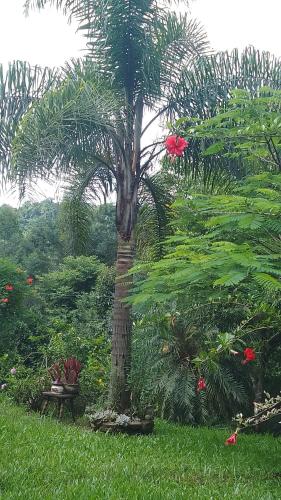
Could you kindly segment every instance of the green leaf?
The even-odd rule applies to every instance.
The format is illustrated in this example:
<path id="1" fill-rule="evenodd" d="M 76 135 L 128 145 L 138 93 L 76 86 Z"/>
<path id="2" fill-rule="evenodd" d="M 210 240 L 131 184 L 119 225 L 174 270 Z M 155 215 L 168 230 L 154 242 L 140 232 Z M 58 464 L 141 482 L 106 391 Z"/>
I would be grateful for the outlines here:
<path id="1" fill-rule="evenodd" d="M 203 156 L 208 156 L 215 155 L 221 152 L 224 148 L 224 144 L 223 142 L 220 142 L 213 144 L 203 151 Z"/>
<path id="2" fill-rule="evenodd" d="M 214 281 L 213 285 L 216 286 L 231 286 L 237 284 L 243 280 L 247 276 L 247 272 L 234 272 L 225 275 Z"/>

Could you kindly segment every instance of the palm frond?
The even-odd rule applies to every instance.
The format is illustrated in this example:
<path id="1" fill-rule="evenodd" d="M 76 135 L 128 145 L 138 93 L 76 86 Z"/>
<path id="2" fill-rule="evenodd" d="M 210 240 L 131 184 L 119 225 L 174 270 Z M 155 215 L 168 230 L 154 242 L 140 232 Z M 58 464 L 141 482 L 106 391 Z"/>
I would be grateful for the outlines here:
<path id="1" fill-rule="evenodd" d="M 24 4 L 24 11 L 27 16 L 30 11 L 35 9 L 42 10 L 46 5 L 54 6 L 58 9 L 62 9 L 63 13 L 68 16 L 71 21 L 71 18 L 76 18 L 82 22 L 86 20 L 91 11 L 91 7 L 96 2 L 92 2 L 85 0 L 26 0 Z"/>
<path id="2" fill-rule="evenodd" d="M 0 172 L 3 183 L 9 176 L 9 170 L 11 162 L 11 143 L 19 123 L 23 116 L 30 106 L 33 103 L 40 99 L 44 93 L 58 83 L 60 76 L 58 71 L 47 68 L 40 68 L 39 66 L 31 67 L 27 62 L 16 61 L 9 64 L 7 71 L 0 64 Z"/>
<path id="3" fill-rule="evenodd" d="M 275 57 L 267 52 L 262 52 L 250 46 L 245 48 L 241 53 L 236 48 L 231 52 L 220 52 L 208 56 L 204 56 L 196 60 L 193 66 L 184 70 L 175 90 L 176 111 L 182 116 L 191 116 L 205 119 L 217 114 L 218 109 L 222 110 L 229 99 L 231 89 L 244 89 L 250 91 L 252 95 L 256 95 L 260 87 L 267 86 L 277 89 L 281 87 L 281 59 Z"/>
<path id="4" fill-rule="evenodd" d="M 28 111 L 19 125 L 13 144 L 13 155 L 14 175 L 24 191 L 26 181 L 41 178 L 48 178 L 53 175 L 62 175 L 68 174 L 79 166 L 84 168 L 93 163 L 101 165 L 114 173 L 114 159 L 112 152 L 118 148 L 119 154 L 122 154 L 122 145 L 119 146 L 115 126 L 113 120 L 115 108 L 117 114 L 119 107 L 118 101 L 104 82 L 97 76 L 95 81 L 80 78 L 71 74 L 59 87 L 45 94 L 41 100 Z"/>
<path id="5" fill-rule="evenodd" d="M 109 170 L 102 165 L 97 163 L 90 167 L 78 166 L 73 172 L 69 173 L 66 179 L 65 194 L 61 215 L 61 220 L 63 220 L 65 238 L 68 242 L 68 248 L 71 255 L 76 255 L 87 254 L 90 246 L 91 219 L 92 219 L 93 204 L 105 202 L 107 198 L 113 190 L 114 186 L 114 180 Z"/>
<path id="6" fill-rule="evenodd" d="M 153 32 L 150 39 L 146 43 L 146 53 L 144 50 L 143 67 L 142 88 L 146 89 L 146 103 L 150 106 L 155 105 L 160 98 L 167 104 L 171 105 L 174 95 L 174 90 L 181 76 L 183 69 L 191 66 L 200 57 L 208 51 L 209 47 L 206 35 L 200 24 L 196 21 L 189 19 L 187 15 L 178 16 L 175 12 L 164 12 L 159 17 L 154 16 L 154 25 Z"/>
<path id="7" fill-rule="evenodd" d="M 173 194 L 172 189 L 164 175 L 158 174 L 143 177 L 141 184 L 139 196 L 139 213 L 138 222 L 136 230 L 136 237 L 138 253 L 142 258 L 149 253 L 151 257 L 157 258 L 163 254 L 163 249 L 162 247 L 164 239 L 169 234 L 169 223 L 171 219 L 171 206 L 173 199 Z"/>
<path id="8" fill-rule="evenodd" d="M 79 29 L 85 32 L 88 42 L 89 56 L 103 74 L 110 79 L 114 87 L 125 91 L 127 97 L 128 105 L 132 106 L 136 100 L 136 96 L 140 95 L 149 106 L 165 94 L 166 99 L 172 86 L 177 80 L 180 70 L 192 60 L 205 53 L 208 47 L 208 43 L 204 31 L 198 22 L 189 20 L 186 15 L 178 16 L 165 7 L 165 2 L 169 7 L 180 2 L 165 1 L 160 4 L 154 0 L 97 0 L 93 1 L 85 0 L 27 0 L 25 4 L 26 13 L 32 8 L 42 9 L 47 4 L 55 6 L 71 18 L 75 18 L 79 23 Z"/>

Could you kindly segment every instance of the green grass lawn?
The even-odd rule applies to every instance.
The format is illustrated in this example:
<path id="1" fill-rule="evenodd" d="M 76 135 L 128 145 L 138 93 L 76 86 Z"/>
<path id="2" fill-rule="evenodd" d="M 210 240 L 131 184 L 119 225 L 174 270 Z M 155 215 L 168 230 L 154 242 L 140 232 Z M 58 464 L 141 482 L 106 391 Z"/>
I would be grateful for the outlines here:
<path id="1" fill-rule="evenodd" d="M 12 406 L 0 398 L 0 499 L 7 499 L 105 499 L 198 499 L 281 499 L 281 440 L 269 436 L 243 435 L 239 436 L 239 445 L 232 447 L 224 447 L 224 441 L 231 431 L 178 426 L 162 422 L 157 422 L 155 435 L 139 437 L 130 437 L 123 435 L 113 436 L 96 433 L 67 424 L 58 423 L 48 417 L 41 418 L 36 415 L 27 415 L 23 409 Z"/>

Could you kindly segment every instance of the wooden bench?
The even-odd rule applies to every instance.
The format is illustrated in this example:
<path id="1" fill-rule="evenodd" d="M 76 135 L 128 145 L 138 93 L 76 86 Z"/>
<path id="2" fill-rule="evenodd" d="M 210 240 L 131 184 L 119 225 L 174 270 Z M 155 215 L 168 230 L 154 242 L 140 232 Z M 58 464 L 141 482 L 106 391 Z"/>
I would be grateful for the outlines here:
<path id="1" fill-rule="evenodd" d="M 48 405 L 50 401 L 57 403 L 58 407 L 58 416 L 59 420 L 61 420 L 63 416 L 65 404 L 66 403 L 70 404 L 69 405 L 73 421 L 74 422 L 75 422 L 73 401 L 77 396 L 77 394 L 57 393 L 49 391 L 47 391 L 42 393 L 43 401 L 41 411 L 41 415 L 44 415 L 47 409 Z"/>

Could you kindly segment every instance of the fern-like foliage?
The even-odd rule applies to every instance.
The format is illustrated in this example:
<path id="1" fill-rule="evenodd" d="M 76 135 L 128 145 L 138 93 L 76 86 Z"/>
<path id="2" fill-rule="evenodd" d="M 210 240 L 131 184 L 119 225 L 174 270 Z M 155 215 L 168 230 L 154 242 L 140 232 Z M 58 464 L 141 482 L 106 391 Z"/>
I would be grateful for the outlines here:
<path id="1" fill-rule="evenodd" d="M 132 271 L 135 275 L 135 292 L 131 299 L 137 311 L 154 324 L 157 320 L 156 309 L 159 317 L 171 316 L 173 325 L 181 325 L 181 331 L 186 332 L 188 341 L 184 349 L 188 360 L 182 369 L 197 373 L 201 371 L 208 380 L 206 393 L 208 413 L 220 412 L 230 415 L 233 408 L 249 398 L 259 399 L 262 395 L 263 380 L 268 379 L 273 366 L 276 373 L 280 373 L 280 364 L 274 353 L 280 350 L 281 253 L 280 226 L 279 222 L 281 206 L 280 174 L 265 173 L 249 178 L 233 187 L 231 193 L 223 195 L 194 195 L 179 199 L 174 204 L 175 218 L 172 224 L 175 232 L 165 241 L 166 255 L 156 263 L 138 264 Z M 245 379 L 245 374 L 241 369 L 241 356 L 232 360 L 231 349 L 240 352 L 249 344 L 254 346 L 258 354 L 255 364 L 248 374 L 252 380 Z M 177 331 L 172 329 L 167 337 L 169 343 L 178 341 Z M 183 324 L 187 320 L 193 324 L 194 332 L 190 334 L 190 328 Z M 176 358 L 174 373 L 182 364 L 181 358 Z M 171 376 L 171 384 L 177 387 L 176 379 Z M 171 372 L 167 364 L 165 376 Z M 162 359 L 157 373 L 161 373 Z M 164 383 L 156 386 L 164 390 Z M 217 393 L 218 383 L 222 397 Z M 184 344 L 180 343 L 180 351 Z"/>
<path id="2" fill-rule="evenodd" d="M 174 223 L 177 232 L 166 240 L 166 256 L 150 268 L 148 279 L 137 285 L 140 291 L 135 299 L 138 303 L 147 299 L 162 302 L 185 293 L 187 286 L 195 294 L 208 300 L 224 294 L 238 286 L 246 287 L 255 284 L 266 292 L 279 293 L 281 289 L 281 247 L 280 232 L 281 194 L 279 190 L 280 175 L 268 173 L 249 178 L 247 182 L 237 187 L 230 195 L 200 195 L 178 200 L 174 205 L 178 215 Z"/>

